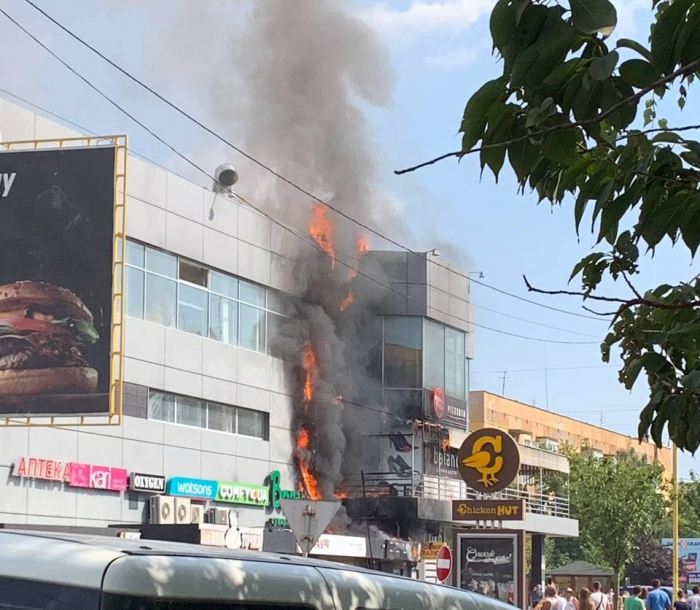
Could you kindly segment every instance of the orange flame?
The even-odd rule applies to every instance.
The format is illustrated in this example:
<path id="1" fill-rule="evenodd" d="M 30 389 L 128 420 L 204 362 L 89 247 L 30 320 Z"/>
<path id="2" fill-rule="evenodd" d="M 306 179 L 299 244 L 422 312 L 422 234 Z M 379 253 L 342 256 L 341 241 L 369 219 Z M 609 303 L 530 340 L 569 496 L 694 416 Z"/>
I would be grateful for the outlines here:
<path id="1" fill-rule="evenodd" d="M 309 229 L 310 234 L 315 241 L 323 251 L 327 253 L 331 258 L 331 269 L 335 268 L 335 247 L 333 241 L 335 231 L 335 227 L 327 217 L 327 208 L 319 203 L 313 210 L 313 218 L 310 224 Z"/>
<path id="2" fill-rule="evenodd" d="M 335 495 L 337 499 L 346 499 L 348 498 L 348 494 L 347 490 L 340 489 L 336 489 L 335 491 Z"/>
<path id="3" fill-rule="evenodd" d="M 340 307 L 340 311 L 342 312 L 346 310 L 348 306 L 354 302 L 355 298 L 352 292 L 349 292 L 347 296 L 342 302 Z"/>
<path id="4" fill-rule="evenodd" d="M 359 267 L 360 262 L 369 249 L 369 241 L 367 235 L 360 235 L 357 242 L 356 267 Z M 353 268 L 349 270 L 349 278 L 353 278 L 357 276 L 359 272 L 358 268 Z"/>
<path id="5" fill-rule="evenodd" d="M 303 365 L 305 372 L 305 380 L 303 394 L 304 403 L 306 407 L 313 399 L 315 387 L 315 381 L 318 375 L 318 367 L 316 355 L 310 341 L 305 343 Z"/>
<path id="6" fill-rule="evenodd" d="M 307 429 L 304 428 L 300 430 L 297 443 L 297 449 L 308 449 L 310 445 L 310 435 Z"/>

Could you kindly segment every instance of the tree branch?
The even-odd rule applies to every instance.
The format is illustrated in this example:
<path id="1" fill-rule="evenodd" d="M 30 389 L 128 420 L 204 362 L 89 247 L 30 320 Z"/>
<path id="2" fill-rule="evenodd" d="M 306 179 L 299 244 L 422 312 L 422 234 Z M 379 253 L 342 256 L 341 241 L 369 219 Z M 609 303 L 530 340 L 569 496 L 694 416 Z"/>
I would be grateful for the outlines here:
<path id="1" fill-rule="evenodd" d="M 557 290 L 553 291 L 533 287 L 529 282 L 525 275 L 522 276 L 529 291 L 542 294 L 553 295 L 580 296 L 586 299 L 624 304 L 628 302 L 626 299 L 594 295 L 579 291 Z"/>
<path id="2" fill-rule="evenodd" d="M 640 300 L 643 300 L 643 297 L 633 285 L 625 272 L 622 272 L 621 274 L 623 278 L 636 297 Z"/>
<path id="3" fill-rule="evenodd" d="M 681 132 L 700 129 L 700 124 L 695 125 L 689 125 L 678 127 L 657 128 L 653 128 L 645 130 L 635 130 L 631 132 L 627 132 L 623 135 L 620 136 L 615 140 L 618 141 L 637 135 L 654 133 L 661 132 Z"/>
<path id="4" fill-rule="evenodd" d="M 502 142 L 483 145 L 477 148 L 473 148 L 468 151 L 453 151 L 411 167 L 393 171 L 397 175 L 402 175 L 436 163 L 445 159 L 456 156 L 464 156 L 491 149 L 505 147 L 530 139 L 540 139 L 554 132 L 586 126 L 599 123 L 624 106 L 634 103 L 638 103 L 646 94 L 684 74 L 700 68 L 700 59 L 698 59 L 663 77 L 629 97 L 619 102 L 593 118 L 565 124 L 556 125 L 528 134 Z"/>
<path id="5" fill-rule="evenodd" d="M 587 311 L 595 315 L 603 317 L 615 316 L 617 313 L 617 311 L 613 312 L 599 312 L 582 304 L 582 308 Z"/>

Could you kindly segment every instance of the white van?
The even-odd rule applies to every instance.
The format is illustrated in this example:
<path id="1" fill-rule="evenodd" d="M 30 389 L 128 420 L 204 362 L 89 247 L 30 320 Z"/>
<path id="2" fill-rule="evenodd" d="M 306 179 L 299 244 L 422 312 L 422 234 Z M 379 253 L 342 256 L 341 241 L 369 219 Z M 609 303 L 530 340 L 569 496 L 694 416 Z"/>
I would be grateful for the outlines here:
<path id="1" fill-rule="evenodd" d="M 457 589 L 323 561 L 268 553 L 221 550 L 194 545 L 67 534 L 0 531 L 0 610 L 358 610 L 367 609 L 426 610 L 505 610 L 510 607 L 497 601 Z"/>

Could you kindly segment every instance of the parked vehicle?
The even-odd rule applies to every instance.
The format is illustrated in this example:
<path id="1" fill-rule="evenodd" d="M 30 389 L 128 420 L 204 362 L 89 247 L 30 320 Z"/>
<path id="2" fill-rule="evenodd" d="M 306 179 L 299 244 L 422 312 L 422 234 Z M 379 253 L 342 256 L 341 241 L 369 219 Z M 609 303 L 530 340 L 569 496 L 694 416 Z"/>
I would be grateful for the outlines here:
<path id="1" fill-rule="evenodd" d="M 274 554 L 212 548 L 196 545 L 67 534 L 0 531 L 0 607 L 4 610 L 252 610 L 354 610 L 358 608 L 377 608 L 411 610 L 505 610 L 512 607 L 498 601 L 458 589 L 324 561 Z"/>

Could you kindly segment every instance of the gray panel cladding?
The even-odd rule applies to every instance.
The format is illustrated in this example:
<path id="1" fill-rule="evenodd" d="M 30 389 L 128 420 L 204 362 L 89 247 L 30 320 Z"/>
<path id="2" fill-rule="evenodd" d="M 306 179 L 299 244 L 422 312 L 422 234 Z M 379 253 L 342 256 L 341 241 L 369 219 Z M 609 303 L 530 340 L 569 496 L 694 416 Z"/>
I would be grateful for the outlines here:
<path id="1" fill-rule="evenodd" d="M 136 384 L 124 383 L 124 396 L 123 407 L 124 415 L 143 419 L 147 419 L 148 413 L 148 388 Z"/>

